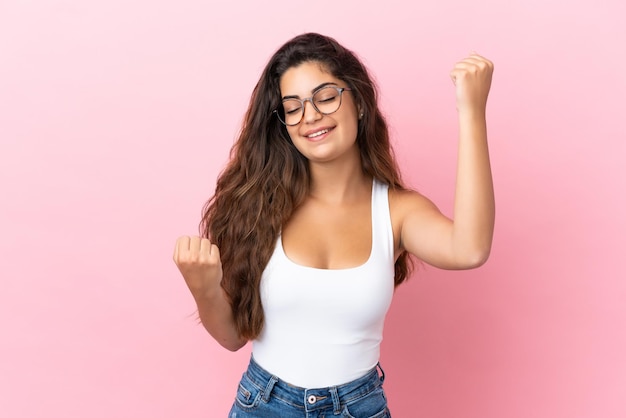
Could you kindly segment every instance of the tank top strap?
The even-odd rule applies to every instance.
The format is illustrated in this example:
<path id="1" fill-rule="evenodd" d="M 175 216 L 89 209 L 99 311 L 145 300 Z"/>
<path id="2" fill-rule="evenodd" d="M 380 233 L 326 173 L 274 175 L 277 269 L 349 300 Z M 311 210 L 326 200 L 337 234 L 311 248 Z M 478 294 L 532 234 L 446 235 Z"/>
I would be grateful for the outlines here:
<path id="1" fill-rule="evenodd" d="M 395 256 L 393 231 L 390 213 L 388 191 L 389 188 L 387 184 L 383 183 L 378 180 L 374 179 L 373 185 L 372 208 L 373 245 L 375 250 L 373 253 L 384 257 L 386 261 L 393 260 Z"/>

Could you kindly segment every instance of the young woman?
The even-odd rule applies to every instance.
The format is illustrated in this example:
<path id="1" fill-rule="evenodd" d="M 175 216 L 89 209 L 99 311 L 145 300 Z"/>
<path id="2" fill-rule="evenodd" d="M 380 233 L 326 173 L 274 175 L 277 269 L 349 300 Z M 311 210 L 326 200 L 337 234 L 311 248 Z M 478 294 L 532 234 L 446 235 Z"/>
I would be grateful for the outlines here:
<path id="1" fill-rule="evenodd" d="M 485 111 L 493 68 L 492 62 L 474 53 L 457 63 L 450 74 L 455 87 L 460 131 L 456 190 L 453 221 L 442 214 L 428 198 L 403 186 L 391 149 L 387 125 L 379 109 L 375 87 L 365 67 L 352 52 L 331 38 L 310 32 L 291 39 L 272 56 L 252 94 L 240 135 L 234 146 L 229 164 L 219 177 L 214 196 L 207 202 L 201 226 L 202 237 L 179 237 L 173 257 L 196 301 L 202 324 L 219 344 L 233 351 L 253 342 L 252 358 L 238 388 L 230 417 L 315 417 L 332 416 L 381 418 L 390 416 L 382 386 L 384 375 L 378 363 L 384 319 L 396 287 L 410 274 L 410 254 L 427 264 L 446 269 L 470 269 L 484 264 L 491 250 L 495 209 L 487 142 Z"/>

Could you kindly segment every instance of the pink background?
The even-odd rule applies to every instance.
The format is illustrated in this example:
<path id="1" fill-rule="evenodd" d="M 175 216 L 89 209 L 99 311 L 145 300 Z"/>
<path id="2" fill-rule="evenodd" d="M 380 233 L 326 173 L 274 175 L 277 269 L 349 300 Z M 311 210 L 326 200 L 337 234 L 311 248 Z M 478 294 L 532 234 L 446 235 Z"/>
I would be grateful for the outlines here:
<path id="1" fill-rule="evenodd" d="M 399 158 L 408 182 L 429 196 L 449 215 L 452 205 L 456 151 L 456 116 L 453 87 L 447 75 L 453 64 L 474 48 L 494 61 L 496 67 L 489 107 L 489 132 L 497 198 L 497 225 L 492 257 L 484 267 L 474 271 L 448 272 L 426 267 L 398 290 L 387 323 L 382 357 L 391 409 L 395 417 L 542 417 L 626 417 L 626 238 L 626 178 L 622 162 L 626 156 L 626 3 L 622 0 L 497 0 L 417 2 L 401 1 L 232 2 L 178 1 L 84 1 L 2 0 L 0 10 L 0 417 L 153 417 L 225 417 L 249 355 L 249 346 L 234 355 L 219 347 L 194 321 L 194 304 L 170 257 L 178 234 L 196 234 L 201 206 L 213 191 L 215 178 L 227 159 L 251 91 L 268 58 L 282 42 L 304 31 L 318 31 L 332 36 L 359 53 L 378 80 Z"/>

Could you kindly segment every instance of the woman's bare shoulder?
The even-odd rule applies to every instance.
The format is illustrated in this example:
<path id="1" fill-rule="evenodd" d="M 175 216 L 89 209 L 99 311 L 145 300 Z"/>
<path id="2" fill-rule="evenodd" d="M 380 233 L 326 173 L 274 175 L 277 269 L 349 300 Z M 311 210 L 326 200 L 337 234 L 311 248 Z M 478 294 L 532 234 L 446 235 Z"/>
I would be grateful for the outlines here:
<path id="1" fill-rule="evenodd" d="M 403 250 L 409 250 L 405 244 L 407 225 L 415 225 L 411 229 L 417 234 L 419 230 L 423 231 L 432 220 L 439 221 L 442 217 L 441 213 L 434 203 L 424 195 L 414 190 L 409 190 L 389 189 L 389 204 L 396 252 Z"/>
<path id="2" fill-rule="evenodd" d="M 413 190 L 389 189 L 389 201 L 391 213 L 401 214 L 408 212 L 412 212 L 416 210 L 425 210 L 429 211 L 435 209 L 436 211 L 436 207 L 432 201 L 424 195 L 417 191 Z"/>

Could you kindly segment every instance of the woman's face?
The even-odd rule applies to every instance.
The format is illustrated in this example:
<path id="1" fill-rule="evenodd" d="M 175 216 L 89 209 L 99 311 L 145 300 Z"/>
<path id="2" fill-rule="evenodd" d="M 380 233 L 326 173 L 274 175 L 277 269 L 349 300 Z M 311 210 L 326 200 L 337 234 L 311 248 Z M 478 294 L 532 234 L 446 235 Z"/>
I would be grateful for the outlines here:
<path id="1" fill-rule="evenodd" d="M 287 130 L 293 143 L 302 154 L 312 162 L 329 162 L 350 155 L 359 155 L 356 140 L 358 128 L 358 111 L 352 92 L 345 89 L 341 94 L 341 104 L 335 112 L 326 115 L 319 112 L 313 107 L 310 101 L 304 102 L 304 113 L 300 122 L 293 126 L 287 126 Z M 310 98 L 317 93 L 315 99 L 320 110 L 324 111 L 326 105 L 332 107 L 324 102 L 326 92 L 331 96 L 339 93 L 335 90 L 327 90 L 319 91 L 327 87 L 348 88 L 347 84 L 331 75 L 319 62 L 305 62 L 287 70 L 280 79 L 281 99 L 292 98 L 303 99 Z M 300 105 L 296 101 L 296 106 L 285 104 L 284 109 L 287 114 Z"/>

